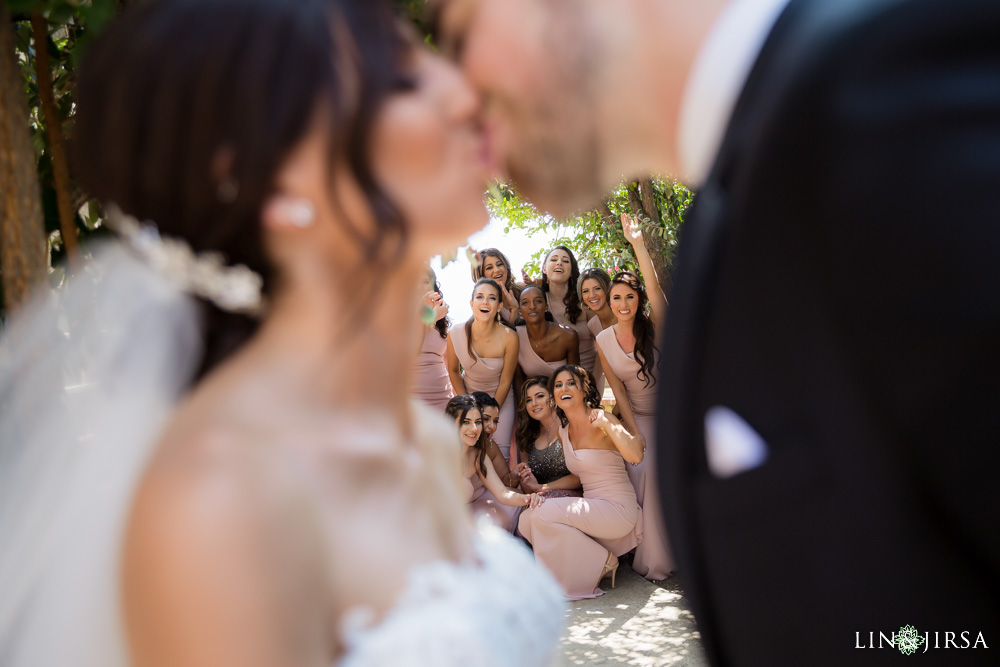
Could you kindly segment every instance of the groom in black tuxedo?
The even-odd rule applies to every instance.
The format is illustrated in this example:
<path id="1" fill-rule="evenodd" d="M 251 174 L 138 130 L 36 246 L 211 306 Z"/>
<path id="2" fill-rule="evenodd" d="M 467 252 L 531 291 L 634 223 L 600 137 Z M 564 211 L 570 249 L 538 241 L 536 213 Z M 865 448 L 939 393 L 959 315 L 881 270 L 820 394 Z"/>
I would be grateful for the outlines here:
<path id="1" fill-rule="evenodd" d="M 924 664 L 1000 664 L 1000 370 L 1000 1 L 991 0 L 448 0 L 438 4 L 441 47 L 453 51 L 484 96 L 484 122 L 495 150 L 523 192 L 556 214 L 582 207 L 625 174 L 655 171 L 683 174 L 699 192 L 681 240 L 660 369 L 659 480 L 671 542 L 713 665 L 887 665 L 898 650 L 916 650 Z"/>

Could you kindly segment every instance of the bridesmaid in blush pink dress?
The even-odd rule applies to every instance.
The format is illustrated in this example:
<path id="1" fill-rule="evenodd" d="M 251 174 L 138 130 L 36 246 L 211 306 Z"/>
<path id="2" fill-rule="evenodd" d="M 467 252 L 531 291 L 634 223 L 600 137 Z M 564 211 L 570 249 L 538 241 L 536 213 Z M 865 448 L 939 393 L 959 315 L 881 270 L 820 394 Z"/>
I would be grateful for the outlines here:
<path id="1" fill-rule="evenodd" d="M 450 400 L 446 408 L 446 415 L 455 419 L 462 445 L 462 473 L 465 484 L 465 497 L 475 516 L 485 516 L 508 533 L 513 531 L 519 510 L 525 507 L 538 507 L 545 501 L 545 497 L 538 493 L 522 494 L 504 486 L 485 450 L 485 435 L 480 407 L 472 395 L 459 395 Z"/>
<path id="2" fill-rule="evenodd" d="M 595 339 L 599 333 L 617 322 L 608 302 L 611 278 L 606 271 L 600 268 L 591 268 L 582 272 L 577 283 L 577 291 L 582 303 L 589 308 L 593 315 L 587 322 L 588 329 Z M 598 393 L 603 396 L 605 384 L 605 379 L 603 370 L 598 362 L 594 370 Z"/>
<path id="3" fill-rule="evenodd" d="M 431 324 L 421 320 L 423 338 L 415 366 L 413 386 L 413 396 L 443 412 L 447 403 L 454 395 L 444 357 L 447 345 L 447 335 L 449 323 L 448 310 L 432 267 L 427 266 L 420 283 L 420 292 L 424 295 L 421 301 L 421 310 L 433 312 Z"/>
<path id="4" fill-rule="evenodd" d="M 516 368 L 519 345 L 517 333 L 500 323 L 501 288 L 494 280 L 484 278 L 479 280 L 474 287 L 471 304 L 474 315 L 465 323 L 453 326 L 447 336 L 446 363 L 453 388 L 458 395 L 482 390 L 494 397 L 500 406 L 500 414 L 494 439 L 504 456 L 508 461 L 515 410 L 512 388 Z"/>
<path id="5" fill-rule="evenodd" d="M 519 340 L 518 364 L 524 377 L 540 375 L 551 377 L 555 370 L 563 365 L 579 363 L 579 336 L 575 330 L 556 323 L 549 312 L 544 293 L 537 286 L 527 286 L 522 290 L 519 305 L 520 312 L 524 323 L 516 327 Z"/>
<path id="6" fill-rule="evenodd" d="M 522 286 L 515 283 L 509 259 L 503 252 L 496 248 L 486 248 L 476 253 L 476 260 L 473 264 L 472 271 L 473 280 L 477 281 L 483 278 L 493 279 L 501 288 L 502 292 L 500 313 L 505 322 L 513 326 L 519 317 L 518 302 Z"/>
<path id="7" fill-rule="evenodd" d="M 556 322 L 574 329 L 579 336 L 579 346 L 580 364 L 596 376 L 598 372 L 595 345 L 593 335 L 587 324 L 588 317 L 584 313 L 577 290 L 577 285 L 580 273 L 577 261 L 570 249 L 560 244 L 549 251 L 542 265 L 542 289 L 546 296 L 549 309 Z"/>
<path id="8" fill-rule="evenodd" d="M 655 382 L 656 350 L 653 344 L 655 329 L 651 320 L 645 314 L 646 298 L 645 289 L 637 277 L 629 273 L 620 273 L 613 279 L 610 301 L 619 323 L 597 335 L 599 358 L 620 409 L 622 420 L 630 432 L 641 436 L 647 449 L 645 458 L 641 464 L 629 467 L 629 476 L 635 488 L 640 505 L 643 509 L 643 542 L 637 549 L 633 565 L 634 570 L 649 580 L 660 580 L 670 575 L 674 568 L 664 525 L 660 515 L 655 463 L 655 419 L 656 399 Z"/>
<path id="9" fill-rule="evenodd" d="M 567 366 L 557 371 L 551 382 L 552 391 L 559 409 L 562 426 L 559 431 L 568 470 L 579 478 L 583 487 L 583 498 L 553 498 L 540 507 L 525 510 L 520 517 L 519 531 L 532 545 L 537 559 L 549 569 L 560 583 L 571 600 L 590 598 L 604 594 L 598 586 L 605 574 L 612 574 L 612 587 L 618 564 L 617 556 L 634 548 L 641 541 L 641 511 L 625 469 L 625 461 L 642 461 L 642 440 L 630 434 L 613 415 L 599 408 L 599 400 L 590 373 L 580 366 Z"/>
<path id="10" fill-rule="evenodd" d="M 568 470 L 562 445 L 559 436 L 561 422 L 555 410 L 555 403 L 548 389 L 550 378 L 543 375 L 528 377 L 522 386 L 519 404 L 518 423 L 515 441 L 516 447 L 512 452 L 512 461 L 515 451 L 520 460 L 513 473 L 519 477 L 520 486 L 523 491 L 545 493 L 548 499 L 560 497 L 579 497 L 583 495 L 580 479 Z"/>

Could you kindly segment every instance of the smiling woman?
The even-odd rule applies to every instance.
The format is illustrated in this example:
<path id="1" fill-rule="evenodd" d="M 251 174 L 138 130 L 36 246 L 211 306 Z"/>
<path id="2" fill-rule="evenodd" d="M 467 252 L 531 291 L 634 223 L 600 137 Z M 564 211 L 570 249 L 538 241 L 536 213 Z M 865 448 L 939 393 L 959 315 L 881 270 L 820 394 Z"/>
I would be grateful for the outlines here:
<path id="1" fill-rule="evenodd" d="M 548 378 L 562 365 L 579 363 L 579 337 L 575 330 L 555 322 L 549 310 L 544 294 L 539 287 L 529 286 L 522 291 L 519 305 L 522 319 L 516 328 L 519 339 L 519 352 L 518 356 L 519 372 L 518 379 L 527 376 L 542 375 Z M 519 389 L 521 382 L 515 383 Z"/>
<path id="2" fill-rule="evenodd" d="M 512 397 L 512 385 L 516 371 L 519 346 L 517 334 L 500 322 L 501 288 L 494 280 L 483 278 L 475 283 L 470 304 L 473 314 L 467 322 L 455 326 L 449 331 L 446 353 L 446 361 L 453 388 L 459 394 L 475 391 L 483 391 L 494 397 L 500 406 L 500 414 L 495 439 L 505 459 L 509 459 L 514 412 L 514 401 Z"/>
<path id="3" fill-rule="evenodd" d="M 570 599 L 592 598 L 604 593 L 597 585 L 606 574 L 614 575 L 618 567 L 617 557 L 635 547 L 641 540 L 641 511 L 625 469 L 625 460 L 637 461 L 642 459 L 641 441 L 627 432 L 613 415 L 600 409 L 598 396 L 589 372 L 580 366 L 566 365 L 557 370 L 550 383 L 550 395 L 554 397 L 561 426 L 558 433 L 563 449 L 566 468 L 581 481 L 584 498 L 553 498 L 542 507 L 525 511 L 519 519 L 519 531 L 532 544 L 536 558 L 554 573 Z"/>

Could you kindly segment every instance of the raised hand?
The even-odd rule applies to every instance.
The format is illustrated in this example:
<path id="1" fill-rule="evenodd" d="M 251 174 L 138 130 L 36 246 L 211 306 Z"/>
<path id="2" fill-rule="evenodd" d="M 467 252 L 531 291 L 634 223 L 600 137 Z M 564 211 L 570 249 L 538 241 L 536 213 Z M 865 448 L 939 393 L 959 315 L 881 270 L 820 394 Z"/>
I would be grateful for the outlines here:
<path id="1" fill-rule="evenodd" d="M 519 308 L 517 301 L 511 292 L 507 289 L 506 285 L 497 283 L 500 285 L 502 296 L 502 301 L 511 312 L 515 311 Z"/>
<path id="2" fill-rule="evenodd" d="M 632 246 L 643 245 L 643 238 L 641 224 L 636 217 L 622 212 L 621 219 L 624 236 Z"/>
<path id="3" fill-rule="evenodd" d="M 590 423 L 606 432 L 606 428 L 612 424 L 607 417 L 606 411 L 600 408 L 596 408 L 590 411 L 589 419 Z"/>
<path id="4" fill-rule="evenodd" d="M 449 311 L 448 305 L 443 301 L 443 297 L 440 292 L 432 291 L 428 291 L 421 299 L 420 304 L 422 310 L 430 310 L 433 314 L 429 327 L 447 315 Z"/>

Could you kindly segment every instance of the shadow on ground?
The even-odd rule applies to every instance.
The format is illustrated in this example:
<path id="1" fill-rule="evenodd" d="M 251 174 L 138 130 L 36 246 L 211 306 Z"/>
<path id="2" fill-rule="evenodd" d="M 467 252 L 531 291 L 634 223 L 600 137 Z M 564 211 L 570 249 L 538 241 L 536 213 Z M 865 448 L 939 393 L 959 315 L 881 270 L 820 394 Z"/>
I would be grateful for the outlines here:
<path id="1" fill-rule="evenodd" d="M 615 589 L 610 589 L 610 578 L 605 579 L 602 587 L 606 594 L 594 599 L 570 602 L 567 614 L 567 630 L 561 642 L 561 661 L 557 663 L 569 667 L 577 665 L 625 665 L 703 667 L 707 665 L 693 617 L 675 580 L 666 580 L 657 584 L 646 581 L 623 563 L 619 568 Z"/>

